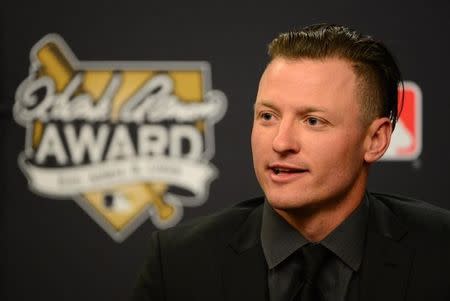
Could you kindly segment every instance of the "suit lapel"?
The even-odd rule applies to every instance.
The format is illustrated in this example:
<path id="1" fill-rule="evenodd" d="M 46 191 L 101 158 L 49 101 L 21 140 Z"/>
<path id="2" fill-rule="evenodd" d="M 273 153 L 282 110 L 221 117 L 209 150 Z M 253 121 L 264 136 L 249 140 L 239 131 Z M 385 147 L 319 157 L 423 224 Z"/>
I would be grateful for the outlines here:
<path id="1" fill-rule="evenodd" d="M 368 300 L 399 301 L 405 299 L 405 294 L 413 257 L 413 252 L 401 244 L 401 240 L 407 233 L 406 227 L 402 224 L 388 207 L 373 196 L 369 196 L 370 202 L 370 210 L 367 237 L 366 249 L 363 262 L 361 269 L 361 291 L 360 289 L 361 300 Z"/>
<path id="2" fill-rule="evenodd" d="M 262 214 L 262 206 L 258 206 L 249 216 L 225 250 L 225 259 L 223 265 L 223 272 L 222 274 L 225 300 L 231 300 L 235 301 L 244 300 L 268 300 L 267 275 L 267 266 L 260 242 L 260 234 Z"/>

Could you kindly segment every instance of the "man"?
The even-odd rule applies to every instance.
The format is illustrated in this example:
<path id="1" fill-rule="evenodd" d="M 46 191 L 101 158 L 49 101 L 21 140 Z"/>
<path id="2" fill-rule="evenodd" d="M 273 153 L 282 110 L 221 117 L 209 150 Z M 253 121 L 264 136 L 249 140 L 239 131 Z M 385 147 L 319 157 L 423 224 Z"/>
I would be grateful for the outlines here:
<path id="1" fill-rule="evenodd" d="M 261 78 L 255 104 L 254 121 L 251 141 L 255 173 L 266 197 L 251 200 L 219 213 L 173 229 L 154 233 L 151 240 L 150 254 L 135 291 L 135 300 L 354 300 L 450 300 L 450 242 L 450 213 L 412 199 L 366 192 L 369 167 L 383 155 L 389 145 L 391 134 L 398 116 L 397 91 L 401 79 L 399 70 L 391 54 L 380 42 L 342 26 L 321 24 L 280 35 L 269 44 L 270 61 Z"/>

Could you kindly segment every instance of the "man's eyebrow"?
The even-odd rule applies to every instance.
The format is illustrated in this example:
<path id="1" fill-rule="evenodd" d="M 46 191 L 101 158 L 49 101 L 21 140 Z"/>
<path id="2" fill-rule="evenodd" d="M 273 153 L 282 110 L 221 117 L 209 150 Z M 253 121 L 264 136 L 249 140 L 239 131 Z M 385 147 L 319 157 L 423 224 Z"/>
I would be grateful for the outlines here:
<path id="1" fill-rule="evenodd" d="M 307 105 L 309 106 L 302 106 L 296 109 L 296 111 L 300 114 L 305 114 L 317 112 L 327 112 L 328 110 L 322 107 L 317 106 L 313 106 Z M 265 101 L 261 101 L 259 102 L 255 102 L 254 107 L 254 109 L 261 106 L 270 108 L 278 111 L 277 106 L 270 102 Z"/>
<path id="2" fill-rule="evenodd" d="M 318 112 L 326 112 L 328 111 L 324 108 L 315 106 L 303 106 L 305 107 L 301 107 L 297 110 L 301 113 L 304 114 Z"/>
<path id="3" fill-rule="evenodd" d="M 270 102 L 266 101 L 256 101 L 254 105 L 254 109 L 258 108 L 256 107 L 262 107 L 260 106 L 267 107 L 268 107 L 275 110 L 278 108 L 275 105 Z"/>

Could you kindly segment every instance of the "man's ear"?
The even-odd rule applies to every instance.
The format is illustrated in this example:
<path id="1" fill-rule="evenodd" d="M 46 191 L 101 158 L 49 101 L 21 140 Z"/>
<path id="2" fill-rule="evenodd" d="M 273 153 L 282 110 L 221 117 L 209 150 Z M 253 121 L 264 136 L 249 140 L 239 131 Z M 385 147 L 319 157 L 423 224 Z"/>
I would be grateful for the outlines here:
<path id="1" fill-rule="evenodd" d="M 365 142 L 365 149 L 364 160 L 368 163 L 372 163 L 376 161 L 383 156 L 387 149 L 389 145 L 391 137 L 392 131 L 392 125 L 389 119 L 385 117 L 374 120 L 369 126 L 367 130 L 367 134 Z"/>

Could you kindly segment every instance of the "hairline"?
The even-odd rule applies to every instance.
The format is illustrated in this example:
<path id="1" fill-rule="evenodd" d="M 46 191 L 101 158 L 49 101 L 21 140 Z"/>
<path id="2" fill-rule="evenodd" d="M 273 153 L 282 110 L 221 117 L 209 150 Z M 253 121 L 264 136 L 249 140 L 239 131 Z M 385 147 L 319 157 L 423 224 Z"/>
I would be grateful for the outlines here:
<path id="1" fill-rule="evenodd" d="M 266 67 L 278 58 L 284 59 L 288 61 L 301 61 L 305 60 L 320 61 L 324 62 L 325 60 L 336 59 L 349 63 L 348 64 L 354 73 L 356 78 L 356 95 L 359 101 L 360 120 L 363 126 L 367 127 L 376 119 L 382 117 L 378 111 L 376 114 L 369 108 L 374 100 L 368 99 L 371 94 L 379 94 L 377 90 L 370 86 L 378 83 L 370 83 L 371 79 L 369 79 L 370 75 L 366 72 L 358 72 L 358 66 L 369 68 L 366 64 L 352 59 L 336 51 L 329 54 L 318 56 L 298 55 L 300 56 L 288 55 L 282 53 L 274 54 L 270 54 L 270 59 L 267 64 Z M 380 94 L 374 97 L 379 98 Z M 380 98 L 376 101 L 380 102 Z M 377 79 L 372 79 L 373 81 Z"/>

